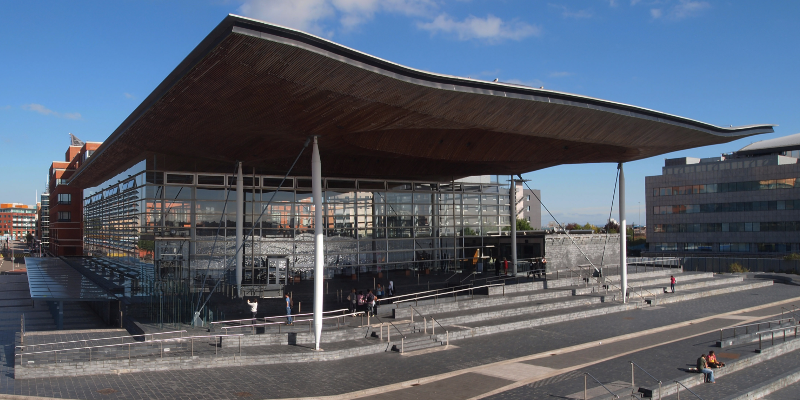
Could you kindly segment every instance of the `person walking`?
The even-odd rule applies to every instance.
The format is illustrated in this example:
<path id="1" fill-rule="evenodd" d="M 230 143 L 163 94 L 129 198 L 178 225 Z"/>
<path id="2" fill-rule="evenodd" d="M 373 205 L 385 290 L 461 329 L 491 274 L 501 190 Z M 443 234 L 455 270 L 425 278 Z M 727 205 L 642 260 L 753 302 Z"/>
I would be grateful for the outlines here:
<path id="1" fill-rule="evenodd" d="M 495 261 L 495 276 L 499 276 L 501 264 L 499 258 L 496 258 Z"/>
<path id="2" fill-rule="evenodd" d="M 675 277 L 671 275 L 670 279 L 671 285 L 671 292 L 674 293 L 675 293 L 675 287 L 676 281 Z"/>
<path id="3" fill-rule="evenodd" d="M 251 302 L 248 298 L 247 303 L 250 307 L 252 315 L 252 318 L 255 319 L 256 317 L 258 305 L 258 301 L 256 300 L 253 302 Z"/>
<path id="4" fill-rule="evenodd" d="M 374 316 L 375 300 L 375 296 L 373 293 L 371 289 L 367 293 L 366 297 L 367 311 L 368 316 Z"/>
<path id="5" fill-rule="evenodd" d="M 387 296 L 392 297 L 394 294 L 394 288 L 393 281 L 389 281 L 389 284 L 387 288 Z"/>
<path id="6" fill-rule="evenodd" d="M 293 325 L 292 310 L 293 305 L 293 301 L 292 300 L 288 294 L 284 294 L 286 305 L 287 325 Z"/>
<path id="7" fill-rule="evenodd" d="M 506 258 L 505 257 L 503 258 L 504 274 L 507 275 L 508 275 L 508 262 Z"/>
<path id="8" fill-rule="evenodd" d="M 715 383 L 714 374 L 713 370 L 709 369 L 707 361 L 705 357 L 705 354 L 701 354 L 700 358 L 697 359 L 697 370 L 705 375 L 705 382 L 710 383 Z"/>

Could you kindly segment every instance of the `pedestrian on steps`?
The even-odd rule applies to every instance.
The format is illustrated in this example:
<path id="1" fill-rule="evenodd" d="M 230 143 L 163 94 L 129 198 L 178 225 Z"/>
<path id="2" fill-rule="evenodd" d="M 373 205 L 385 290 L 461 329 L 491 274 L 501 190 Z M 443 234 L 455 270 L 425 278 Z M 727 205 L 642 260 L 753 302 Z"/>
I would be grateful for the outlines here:
<path id="1" fill-rule="evenodd" d="M 286 309 L 287 321 L 287 325 L 293 325 L 292 310 L 293 305 L 293 301 L 292 300 L 288 294 L 285 294 Z"/>
<path id="2" fill-rule="evenodd" d="M 247 303 L 250 307 L 252 315 L 252 318 L 255 319 L 256 317 L 258 305 L 258 301 L 257 299 L 253 302 L 251 302 L 248 298 Z"/>
<path id="3" fill-rule="evenodd" d="M 675 289 L 676 279 L 675 277 L 671 275 L 670 279 L 671 283 L 671 292 L 674 293 L 675 293 Z"/>

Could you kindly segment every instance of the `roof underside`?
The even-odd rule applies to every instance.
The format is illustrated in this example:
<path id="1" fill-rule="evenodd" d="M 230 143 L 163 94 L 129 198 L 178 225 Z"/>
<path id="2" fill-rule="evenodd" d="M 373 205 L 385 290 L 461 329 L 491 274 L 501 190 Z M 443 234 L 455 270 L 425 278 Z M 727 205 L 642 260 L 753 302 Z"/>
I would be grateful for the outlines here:
<path id="1" fill-rule="evenodd" d="M 310 135 L 318 135 L 324 176 L 393 179 L 443 180 L 481 174 L 517 174 L 562 164 L 631 161 L 683 149 L 728 142 L 744 136 L 774 131 L 771 125 L 725 128 L 633 106 L 564 93 L 428 73 L 394 64 L 301 32 L 236 16 L 228 16 L 165 80 L 102 145 L 73 177 L 71 183 L 84 187 L 97 185 L 151 154 L 161 154 L 170 160 L 169 169 L 230 172 L 237 160 L 263 174 L 283 175 Z M 305 152 L 292 173 L 296 175 L 310 175 L 310 151 Z"/>

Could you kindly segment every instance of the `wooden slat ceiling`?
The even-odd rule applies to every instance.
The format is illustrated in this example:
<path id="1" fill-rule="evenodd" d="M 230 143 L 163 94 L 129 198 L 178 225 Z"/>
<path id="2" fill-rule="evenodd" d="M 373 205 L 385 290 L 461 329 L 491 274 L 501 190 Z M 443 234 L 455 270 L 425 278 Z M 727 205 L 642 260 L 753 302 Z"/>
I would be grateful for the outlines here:
<path id="1" fill-rule="evenodd" d="M 263 174 L 284 175 L 309 135 L 318 135 L 324 176 L 393 179 L 441 180 L 481 174 L 517 174 L 563 164 L 632 161 L 687 148 L 727 142 L 749 135 L 773 131 L 771 125 L 725 128 L 626 105 L 556 92 L 431 74 L 392 64 L 303 33 L 229 15 L 111 136 L 77 172 L 70 183 L 86 188 L 103 182 L 151 153 L 162 155 L 172 170 L 231 172 L 236 161 Z M 292 175 L 310 175 L 310 151 L 305 152 Z"/>

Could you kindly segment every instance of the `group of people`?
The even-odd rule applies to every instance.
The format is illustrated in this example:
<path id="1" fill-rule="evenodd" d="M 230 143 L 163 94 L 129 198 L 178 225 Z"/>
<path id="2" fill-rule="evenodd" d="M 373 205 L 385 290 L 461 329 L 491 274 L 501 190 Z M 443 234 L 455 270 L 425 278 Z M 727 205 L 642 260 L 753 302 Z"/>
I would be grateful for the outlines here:
<path id="1" fill-rule="evenodd" d="M 725 364 L 718 361 L 714 352 L 715 351 L 709 351 L 708 355 L 702 354 L 697 360 L 697 370 L 705 375 L 705 382 L 710 383 L 715 383 L 714 373 L 711 368 L 719 368 L 725 366 Z"/>
<path id="2" fill-rule="evenodd" d="M 360 311 L 366 311 L 368 315 L 373 316 L 377 314 L 379 300 L 385 298 L 393 296 L 395 291 L 393 281 L 389 281 L 389 284 L 384 288 L 379 282 L 374 291 L 372 289 L 368 289 L 366 294 L 362 291 L 357 291 L 354 287 L 347 297 L 350 312 L 353 313 Z"/>
<path id="3" fill-rule="evenodd" d="M 289 294 L 284 294 L 284 298 L 286 309 L 286 314 L 287 320 L 286 325 L 294 325 L 293 322 L 292 310 L 293 306 L 293 301 Z M 250 299 L 245 300 L 250 308 L 252 314 L 252 318 L 255 319 L 257 314 L 258 308 L 258 300 L 251 301 Z"/>

